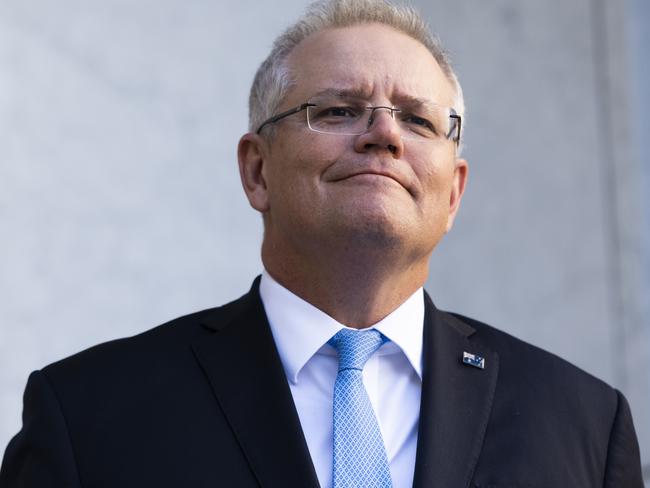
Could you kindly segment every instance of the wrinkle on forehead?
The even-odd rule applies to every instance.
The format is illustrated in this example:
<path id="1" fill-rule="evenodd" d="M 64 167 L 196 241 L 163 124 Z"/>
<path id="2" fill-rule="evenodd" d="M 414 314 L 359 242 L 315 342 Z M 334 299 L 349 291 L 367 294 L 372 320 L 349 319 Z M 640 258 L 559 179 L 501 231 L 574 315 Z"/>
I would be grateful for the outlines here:
<path id="1" fill-rule="evenodd" d="M 372 83 L 366 83 L 359 86 L 351 86 L 348 88 L 343 87 L 339 88 L 326 88 L 316 92 L 309 98 L 328 97 L 333 97 L 348 100 L 363 101 L 369 103 L 373 103 L 373 96 L 375 91 L 372 86 Z M 387 98 L 392 106 L 399 106 L 405 108 L 422 108 L 431 110 L 444 105 L 437 101 L 411 95 L 394 89 Z"/>
<path id="2" fill-rule="evenodd" d="M 451 107 L 455 99 L 454 89 L 433 56 L 423 44 L 407 35 L 390 27 L 379 24 L 362 24 L 349 27 L 328 29 L 316 33 L 301 42 L 288 57 L 288 65 L 294 82 L 292 103 L 311 97 L 320 91 L 331 89 L 350 92 L 358 98 L 371 99 L 380 96 L 384 102 L 399 103 L 407 102 L 414 103 L 427 102 Z"/>

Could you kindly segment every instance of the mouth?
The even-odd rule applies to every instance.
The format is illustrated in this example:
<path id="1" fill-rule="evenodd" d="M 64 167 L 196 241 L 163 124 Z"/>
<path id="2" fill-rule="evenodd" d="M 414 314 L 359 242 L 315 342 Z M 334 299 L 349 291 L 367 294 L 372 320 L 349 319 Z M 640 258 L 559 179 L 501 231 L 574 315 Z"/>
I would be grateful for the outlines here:
<path id="1" fill-rule="evenodd" d="M 365 180 L 369 182 L 377 181 L 378 182 L 389 180 L 397 184 L 404 189 L 408 191 L 406 185 L 395 175 L 388 172 L 373 170 L 360 170 L 348 174 L 342 175 L 330 181 L 335 182 L 339 182 L 349 180 Z"/>
<path id="2" fill-rule="evenodd" d="M 418 189 L 417 182 L 410 173 L 408 168 L 404 167 L 394 161 L 372 158 L 368 155 L 364 158 L 358 155 L 354 158 L 344 158 L 333 161 L 321 175 L 321 180 L 325 183 L 337 183 L 353 185 L 367 186 L 387 189 L 396 188 L 406 191 L 413 198 L 418 198 Z"/>

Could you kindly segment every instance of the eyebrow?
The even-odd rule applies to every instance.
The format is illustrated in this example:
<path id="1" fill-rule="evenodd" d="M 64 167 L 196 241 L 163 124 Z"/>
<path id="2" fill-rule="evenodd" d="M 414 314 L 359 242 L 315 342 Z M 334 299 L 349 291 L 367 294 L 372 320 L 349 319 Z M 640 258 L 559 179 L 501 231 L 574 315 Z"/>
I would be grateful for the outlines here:
<path id="1" fill-rule="evenodd" d="M 360 88 L 339 89 L 335 88 L 329 88 L 316 93 L 313 97 L 329 96 L 333 96 L 343 98 L 347 98 L 368 99 L 369 95 L 368 91 Z"/>
<path id="2" fill-rule="evenodd" d="M 333 96 L 341 98 L 361 99 L 366 100 L 370 99 L 368 91 L 360 88 L 339 89 L 335 88 L 330 88 L 317 92 L 313 97 L 329 96 Z M 432 101 L 427 99 L 406 94 L 399 94 L 395 98 L 391 103 L 409 108 L 420 108 L 431 109 L 434 107 L 439 107 L 440 105 Z"/>
<path id="3" fill-rule="evenodd" d="M 431 100 L 406 94 L 401 94 L 397 96 L 396 95 L 395 100 L 396 104 L 403 107 L 412 108 L 422 108 L 432 110 L 437 107 L 440 107 L 440 104 L 436 103 Z"/>

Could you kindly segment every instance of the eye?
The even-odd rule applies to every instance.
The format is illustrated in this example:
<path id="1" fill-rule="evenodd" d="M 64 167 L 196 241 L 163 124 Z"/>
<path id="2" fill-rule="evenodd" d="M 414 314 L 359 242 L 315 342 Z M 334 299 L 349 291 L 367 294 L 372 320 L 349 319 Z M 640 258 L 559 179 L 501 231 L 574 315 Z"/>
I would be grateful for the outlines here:
<path id="1" fill-rule="evenodd" d="M 405 123 L 413 130 L 419 133 L 426 131 L 435 134 L 438 132 L 435 127 L 434 124 L 427 119 L 416 115 L 408 113 L 404 113 L 399 118 Z"/>
<path id="2" fill-rule="evenodd" d="M 318 115 L 320 117 L 331 117 L 335 118 L 342 117 L 350 117 L 354 118 L 358 117 L 358 110 L 353 107 L 347 106 L 331 106 L 329 107 L 325 107 L 321 110 L 319 110 Z"/>

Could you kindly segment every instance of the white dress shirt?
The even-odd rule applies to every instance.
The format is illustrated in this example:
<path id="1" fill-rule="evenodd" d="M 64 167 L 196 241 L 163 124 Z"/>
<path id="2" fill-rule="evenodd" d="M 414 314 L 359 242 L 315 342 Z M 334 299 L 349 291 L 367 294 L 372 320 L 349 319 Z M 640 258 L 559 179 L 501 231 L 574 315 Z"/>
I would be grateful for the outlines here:
<path id="1" fill-rule="evenodd" d="M 260 293 L 279 354 L 284 368 L 306 441 L 320 485 L 324 488 L 332 487 L 333 443 L 333 390 L 338 368 L 338 357 L 335 349 L 327 344 L 328 340 L 345 326 L 279 284 L 265 271 L 261 278 Z M 422 340 L 424 313 L 424 291 L 420 288 L 391 314 L 373 326 L 389 339 L 367 362 L 363 371 L 363 380 L 378 421 L 386 449 L 394 488 L 412 488 L 414 472 L 421 391 Z"/>

